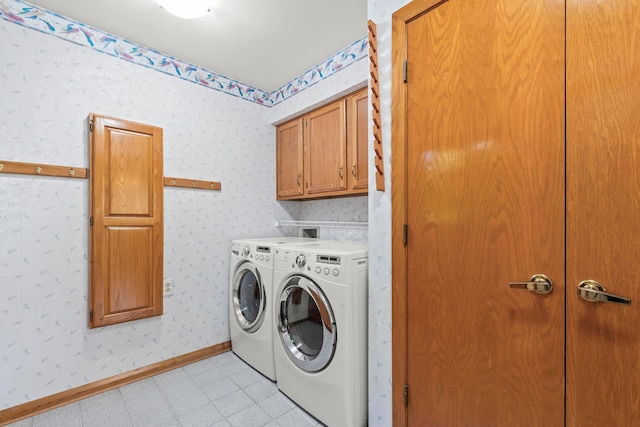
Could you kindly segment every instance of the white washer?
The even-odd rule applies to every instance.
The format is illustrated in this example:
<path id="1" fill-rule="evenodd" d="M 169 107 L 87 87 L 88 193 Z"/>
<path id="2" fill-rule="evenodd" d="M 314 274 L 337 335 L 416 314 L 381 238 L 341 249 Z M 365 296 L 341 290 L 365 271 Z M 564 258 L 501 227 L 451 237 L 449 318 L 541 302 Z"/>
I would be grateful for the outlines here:
<path id="1" fill-rule="evenodd" d="M 254 368 L 273 381 L 276 379 L 273 352 L 273 331 L 274 327 L 273 305 L 273 287 L 274 247 L 281 244 L 301 244 L 314 242 L 315 239 L 292 237 L 280 237 L 276 238 L 246 239 L 231 240 L 230 283 L 229 303 L 230 321 L 230 333 L 233 352 Z"/>
<path id="2" fill-rule="evenodd" d="M 274 345 L 274 353 L 278 388 L 312 415 L 331 427 L 367 425 L 367 319 L 368 253 L 366 242 L 325 241 L 298 247 L 288 245 L 278 246 L 275 253 L 274 282 L 277 287 L 275 298 L 276 335 Z"/>

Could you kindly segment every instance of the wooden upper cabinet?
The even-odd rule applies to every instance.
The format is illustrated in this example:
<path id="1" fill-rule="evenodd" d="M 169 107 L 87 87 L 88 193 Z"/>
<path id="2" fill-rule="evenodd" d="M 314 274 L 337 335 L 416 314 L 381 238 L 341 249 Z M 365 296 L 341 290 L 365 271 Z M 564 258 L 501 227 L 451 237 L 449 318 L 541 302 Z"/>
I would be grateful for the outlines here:
<path id="1" fill-rule="evenodd" d="M 90 241 L 91 282 L 90 287 L 90 327 L 103 326 L 162 314 L 163 280 L 163 133 L 161 128 L 91 114 L 90 169 L 90 214 L 91 218 Z"/>
<path id="2" fill-rule="evenodd" d="M 339 101 L 309 113 L 305 118 L 305 131 L 304 135 L 305 147 L 305 190 L 308 195 L 346 189 L 346 176 L 345 172 L 346 156 L 345 105 L 344 101 Z"/>
<path id="3" fill-rule="evenodd" d="M 277 128 L 276 152 L 277 166 L 276 170 L 277 190 L 277 199 L 303 195 L 303 123 L 301 117 L 282 125 Z"/>
<path id="4" fill-rule="evenodd" d="M 348 150 L 349 180 L 349 189 L 356 193 L 367 193 L 368 187 L 368 116 L 369 105 L 367 89 L 364 89 L 347 98 L 347 108 Z"/>
<path id="5" fill-rule="evenodd" d="M 367 146 L 368 138 L 368 92 L 365 88 L 277 127 L 276 156 L 277 200 L 294 200 L 349 196 L 367 194 L 368 190 Z"/>

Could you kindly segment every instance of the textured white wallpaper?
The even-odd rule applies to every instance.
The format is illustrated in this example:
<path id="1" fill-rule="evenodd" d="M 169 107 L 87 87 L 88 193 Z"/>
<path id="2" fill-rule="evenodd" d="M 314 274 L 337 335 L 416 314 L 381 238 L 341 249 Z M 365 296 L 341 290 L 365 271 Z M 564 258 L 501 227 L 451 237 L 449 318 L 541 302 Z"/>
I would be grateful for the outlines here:
<path id="1" fill-rule="evenodd" d="M 92 330 L 87 329 L 88 269 L 88 181 L 2 174 L 0 183 L 0 410 L 228 340 L 228 279 L 229 239 L 281 235 L 274 221 L 281 219 L 315 219 L 316 214 L 359 220 L 366 217 L 366 197 L 317 202 L 311 211 L 301 202 L 275 202 L 275 139 L 273 110 L 221 93 L 4 21 L 0 21 L 0 159 L 4 160 L 88 167 L 88 140 L 87 117 L 90 112 L 163 127 L 165 175 L 222 182 L 222 192 L 165 188 L 165 257 L 164 276 L 175 281 L 174 295 L 165 298 L 165 315 Z M 339 73 L 311 88 L 316 101 L 346 88 Z M 282 117 L 296 113 L 297 103 L 279 106 Z M 361 65 L 355 64 L 345 70 L 365 70 Z"/>
<path id="2" fill-rule="evenodd" d="M 391 79 L 392 57 L 391 53 L 392 13 L 411 1 L 408 0 L 368 0 L 368 14 L 370 19 L 376 23 L 381 101 L 381 110 L 385 181 L 386 192 L 380 192 L 370 188 L 369 199 L 369 258 L 370 262 L 369 281 L 369 426 L 392 426 L 391 353 L 392 346 L 391 325 L 392 306 L 391 255 L 391 150 L 392 143 L 391 126 L 391 112 L 392 96 Z M 375 182 L 374 168 L 369 167 L 369 182 Z M 369 164 L 373 164 L 373 149 L 370 145 L 369 154 L 370 160 Z M 370 128 L 370 141 L 373 139 Z"/>

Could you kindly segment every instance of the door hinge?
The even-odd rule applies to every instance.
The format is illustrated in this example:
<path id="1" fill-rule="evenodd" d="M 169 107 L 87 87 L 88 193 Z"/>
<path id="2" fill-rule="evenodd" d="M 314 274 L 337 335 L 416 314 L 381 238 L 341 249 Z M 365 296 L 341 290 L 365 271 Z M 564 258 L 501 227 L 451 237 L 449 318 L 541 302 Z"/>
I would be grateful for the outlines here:
<path id="1" fill-rule="evenodd" d="M 403 242 L 404 246 L 407 246 L 408 242 L 408 224 L 404 224 L 403 227 Z"/>
<path id="2" fill-rule="evenodd" d="M 407 407 L 408 407 L 408 386 L 406 383 L 404 386 L 403 398 L 404 402 L 404 406 Z"/>
<path id="3" fill-rule="evenodd" d="M 90 222 L 90 226 L 93 226 L 94 224 L 94 219 L 91 215 L 89 222 Z"/>
<path id="4" fill-rule="evenodd" d="M 408 69 L 407 71 L 408 65 L 406 59 L 403 63 L 403 79 L 404 83 L 407 83 L 408 81 Z"/>
<path id="5" fill-rule="evenodd" d="M 92 122 L 89 123 L 89 128 L 90 132 L 93 132 L 94 130 L 94 123 Z"/>

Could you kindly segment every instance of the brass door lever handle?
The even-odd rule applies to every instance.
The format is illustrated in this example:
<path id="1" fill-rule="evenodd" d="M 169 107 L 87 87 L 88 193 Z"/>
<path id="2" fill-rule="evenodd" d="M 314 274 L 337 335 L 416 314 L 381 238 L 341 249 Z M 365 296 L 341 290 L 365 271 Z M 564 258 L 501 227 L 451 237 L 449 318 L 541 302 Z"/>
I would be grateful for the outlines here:
<path id="1" fill-rule="evenodd" d="M 509 288 L 524 289 L 541 294 L 545 294 L 550 293 L 553 289 L 553 283 L 549 277 L 543 274 L 536 274 L 531 277 L 530 281 L 522 282 L 509 282 Z"/>
<path id="2" fill-rule="evenodd" d="M 580 297 L 585 300 L 591 302 L 608 302 L 626 305 L 631 305 L 631 300 L 632 299 L 604 292 L 607 290 L 600 283 L 594 280 L 584 280 L 578 285 L 577 292 Z"/>

